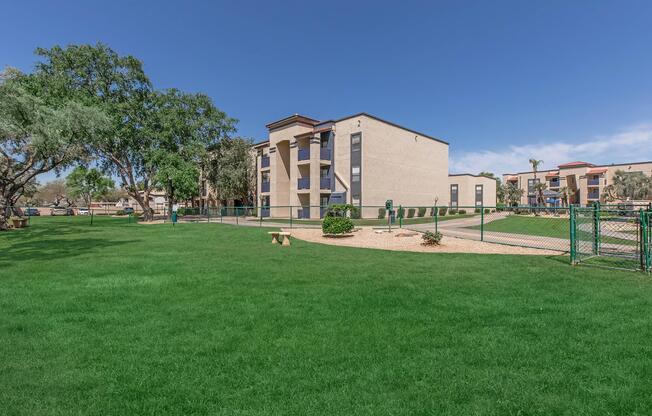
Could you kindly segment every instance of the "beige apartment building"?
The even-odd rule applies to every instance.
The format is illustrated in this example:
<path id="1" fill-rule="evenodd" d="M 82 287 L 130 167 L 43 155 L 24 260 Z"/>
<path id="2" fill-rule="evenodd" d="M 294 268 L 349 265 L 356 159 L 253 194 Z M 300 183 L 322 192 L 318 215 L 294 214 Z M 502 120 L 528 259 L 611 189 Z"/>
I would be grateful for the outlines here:
<path id="1" fill-rule="evenodd" d="M 561 205 L 560 188 L 566 187 L 571 191 L 568 204 L 578 204 L 584 206 L 596 202 L 605 202 L 603 196 L 604 188 L 613 182 L 613 177 L 616 171 L 620 170 L 626 172 L 642 172 L 649 176 L 652 176 L 652 162 L 641 162 L 605 165 L 595 165 L 581 160 L 560 165 L 555 169 L 538 171 L 535 178 L 534 172 L 525 172 L 503 175 L 504 182 L 508 184 L 514 184 L 525 191 L 521 200 L 521 205 L 536 205 L 535 184 L 545 182 L 547 186 L 545 194 L 546 205 Z"/>
<path id="2" fill-rule="evenodd" d="M 362 216 L 374 216 L 389 198 L 397 206 L 431 206 L 435 205 L 448 206 L 453 202 L 460 206 L 495 205 L 495 181 L 489 178 L 466 175 L 448 176 L 449 143 L 365 113 L 360 113 L 336 120 L 319 121 L 302 115 L 294 115 L 268 124 L 269 139 L 256 145 L 257 199 L 263 216 L 286 217 L 290 215 L 290 206 L 298 207 L 291 215 L 300 218 L 321 218 L 324 214 L 324 207 L 334 203 L 348 203 L 362 207 Z"/>

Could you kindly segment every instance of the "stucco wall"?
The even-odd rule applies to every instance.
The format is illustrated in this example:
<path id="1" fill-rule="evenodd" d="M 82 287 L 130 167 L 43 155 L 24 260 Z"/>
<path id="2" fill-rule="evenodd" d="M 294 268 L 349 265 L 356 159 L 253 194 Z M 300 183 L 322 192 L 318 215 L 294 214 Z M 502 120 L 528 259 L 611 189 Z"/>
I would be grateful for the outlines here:
<path id="1" fill-rule="evenodd" d="M 482 206 L 493 207 L 496 205 L 496 182 L 494 179 L 466 174 L 468 175 L 453 175 L 449 176 L 449 184 L 448 191 L 450 196 L 450 185 L 454 184 L 458 184 L 458 207 L 475 207 L 476 198 L 475 195 L 475 189 L 476 185 L 483 185 L 483 197 Z M 445 205 L 449 205 L 448 201 Z"/>
<path id="2" fill-rule="evenodd" d="M 439 197 L 439 204 L 448 203 L 448 145 L 405 130 L 363 115 L 336 123 L 335 160 L 335 171 L 350 183 L 350 135 L 358 132 L 362 132 L 362 205 L 383 206 L 387 199 L 393 199 L 395 205 L 418 206 L 432 206 L 435 202 L 435 198 Z"/>

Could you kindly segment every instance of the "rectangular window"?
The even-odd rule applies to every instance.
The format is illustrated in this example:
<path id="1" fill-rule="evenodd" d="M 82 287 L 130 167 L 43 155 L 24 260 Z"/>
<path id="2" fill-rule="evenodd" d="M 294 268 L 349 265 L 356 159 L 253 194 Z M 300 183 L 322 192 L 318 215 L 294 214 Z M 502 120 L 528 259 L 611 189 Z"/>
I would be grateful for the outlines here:
<path id="1" fill-rule="evenodd" d="M 351 135 L 351 148 L 350 152 L 351 168 L 351 187 L 352 203 L 357 204 L 360 202 L 361 198 L 361 133 L 356 133 Z"/>
<path id="2" fill-rule="evenodd" d="M 535 192 L 535 187 L 539 182 L 540 184 L 540 179 L 536 178 L 538 179 L 528 179 L 528 193 L 530 193 L 530 194 Z"/>
<path id="3" fill-rule="evenodd" d="M 478 206 L 482 206 L 483 204 L 483 185 L 476 185 L 475 190 L 475 205 Z"/>
<path id="4" fill-rule="evenodd" d="M 450 203 L 451 207 L 457 207 L 458 205 L 458 184 L 454 184 L 450 186 Z"/>
<path id="5" fill-rule="evenodd" d="M 269 182 L 269 172 L 263 172 L 262 175 L 262 182 L 265 183 Z"/>

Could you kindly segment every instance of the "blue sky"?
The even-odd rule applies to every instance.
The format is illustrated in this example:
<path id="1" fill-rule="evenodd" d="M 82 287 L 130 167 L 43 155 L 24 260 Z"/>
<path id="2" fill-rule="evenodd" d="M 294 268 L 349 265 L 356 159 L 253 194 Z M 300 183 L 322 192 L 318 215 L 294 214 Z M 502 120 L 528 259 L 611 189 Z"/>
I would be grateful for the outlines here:
<path id="1" fill-rule="evenodd" d="M 5 2 L 0 30 L 0 65 L 29 70 L 35 61 L 34 47 L 60 44 L 105 42 L 121 53 L 140 57 L 155 87 L 207 92 L 221 109 L 239 120 L 239 134 L 259 140 L 266 137 L 264 124 L 297 112 L 320 119 L 336 118 L 364 111 L 451 142 L 451 172 L 492 170 L 498 173 L 526 169 L 529 156 L 545 160 L 544 169 L 575 158 L 600 163 L 652 160 L 652 1 L 392 1 L 185 2 L 160 0 L 155 2 L 135 1 Z"/>

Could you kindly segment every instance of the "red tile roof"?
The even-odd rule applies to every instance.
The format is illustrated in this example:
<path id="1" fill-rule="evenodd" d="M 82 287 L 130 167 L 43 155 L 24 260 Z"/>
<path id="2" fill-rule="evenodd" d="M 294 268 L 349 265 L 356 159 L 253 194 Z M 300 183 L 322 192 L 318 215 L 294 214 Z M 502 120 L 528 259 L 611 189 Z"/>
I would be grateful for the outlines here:
<path id="1" fill-rule="evenodd" d="M 592 168 L 594 169 L 589 169 L 587 172 L 587 174 L 601 174 L 607 172 L 608 169 L 606 168 Z"/>
<path id="2" fill-rule="evenodd" d="M 546 177 L 555 177 L 559 176 L 559 171 L 552 171 L 548 172 L 545 176 Z"/>

